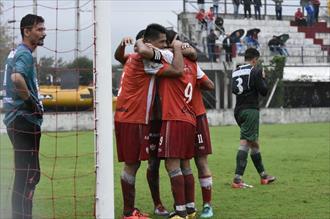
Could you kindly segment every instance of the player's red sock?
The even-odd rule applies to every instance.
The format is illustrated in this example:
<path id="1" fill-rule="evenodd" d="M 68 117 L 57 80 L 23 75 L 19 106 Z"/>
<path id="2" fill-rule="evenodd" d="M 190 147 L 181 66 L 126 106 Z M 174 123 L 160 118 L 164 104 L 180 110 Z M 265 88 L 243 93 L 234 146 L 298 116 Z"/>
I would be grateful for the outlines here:
<path id="1" fill-rule="evenodd" d="M 154 204 L 154 206 L 158 206 L 158 205 L 162 204 L 160 199 L 159 184 L 159 173 L 157 169 L 157 171 L 153 170 L 147 169 L 147 179 L 149 186 L 152 197 Z"/>
<path id="2" fill-rule="evenodd" d="M 184 206 L 185 209 L 185 191 L 184 178 L 182 174 L 179 175 L 173 176 L 172 175 L 170 179 L 171 183 L 171 187 L 173 195 L 175 202 L 176 208 L 178 208 L 178 206 Z M 186 210 L 184 209 L 183 209 L 184 211 Z"/>
<path id="3" fill-rule="evenodd" d="M 135 183 L 133 184 L 128 183 L 128 182 L 123 179 L 121 179 L 121 184 L 123 197 L 124 207 L 123 212 L 124 210 L 124 215 L 129 214 L 134 210 L 135 194 Z"/>
<path id="4" fill-rule="evenodd" d="M 211 202 L 212 186 L 212 176 L 200 176 L 199 179 L 201 187 L 202 193 L 203 203 L 209 203 Z"/>
<path id="5" fill-rule="evenodd" d="M 195 188 L 194 184 L 195 184 L 193 175 L 191 174 L 187 174 L 189 175 L 184 175 L 185 191 L 185 198 L 186 204 L 193 204 L 193 206 L 188 206 L 186 207 L 193 208 L 194 208 L 195 196 Z"/>

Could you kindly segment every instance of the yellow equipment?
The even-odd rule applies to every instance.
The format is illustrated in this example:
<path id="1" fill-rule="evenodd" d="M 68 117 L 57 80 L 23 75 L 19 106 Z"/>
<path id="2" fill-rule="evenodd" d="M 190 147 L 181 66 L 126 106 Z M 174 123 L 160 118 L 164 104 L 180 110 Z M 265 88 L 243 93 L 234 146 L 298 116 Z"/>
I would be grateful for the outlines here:
<path id="1" fill-rule="evenodd" d="M 45 108 L 53 108 L 51 109 L 60 108 L 75 108 L 82 109 L 80 108 L 88 109 L 88 108 L 92 109 L 93 103 L 93 88 L 88 86 L 80 86 L 76 89 L 63 89 L 59 86 L 49 85 L 49 86 L 43 84 L 40 88 L 40 93 L 43 104 Z"/>

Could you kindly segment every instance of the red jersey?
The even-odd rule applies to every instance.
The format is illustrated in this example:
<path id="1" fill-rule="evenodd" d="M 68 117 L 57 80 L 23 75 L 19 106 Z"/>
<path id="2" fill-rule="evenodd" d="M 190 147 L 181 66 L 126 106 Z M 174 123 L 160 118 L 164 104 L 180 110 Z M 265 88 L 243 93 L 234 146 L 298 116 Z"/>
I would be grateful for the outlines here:
<path id="1" fill-rule="evenodd" d="M 206 113 L 206 110 L 203 101 L 202 95 L 199 87 L 197 85 L 193 93 L 193 97 L 191 103 L 194 111 L 197 117 L 198 116 Z"/>
<path id="2" fill-rule="evenodd" d="M 162 120 L 174 120 L 188 122 L 196 126 L 196 117 L 191 105 L 191 101 L 193 96 L 193 90 L 196 84 L 197 74 L 197 66 L 196 62 L 191 61 L 188 59 L 184 58 L 184 72 L 182 76 L 177 78 L 161 78 L 159 86 L 159 94 L 162 106 Z"/>
<path id="3" fill-rule="evenodd" d="M 197 116 L 207 113 L 204 105 L 201 91 L 198 85 L 200 83 L 204 80 L 208 80 L 208 78 L 205 73 L 201 70 L 199 66 L 197 66 L 197 83 L 194 89 L 193 95 L 192 99 L 191 104 L 196 115 Z"/>
<path id="4" fill-rule="evenodd" d="M 120 88 L 118 93 L 115 116 L 114 118 L 116 122 L 133 123 L 148 124 L 150 111 L 153 101 L 155 93 L 155 78 L 156 74 L 161 74 L 161 71 L 157 71 L 166 67 L 166 63 L 161 64 L 162 68 L 160 68 L 156 71 L 152 68 L 146 65 L 148 61 L 142 59 L 141 55 L 134 53 L 129 55 L 124 67 L 121 79 L 121 83 Z"/>

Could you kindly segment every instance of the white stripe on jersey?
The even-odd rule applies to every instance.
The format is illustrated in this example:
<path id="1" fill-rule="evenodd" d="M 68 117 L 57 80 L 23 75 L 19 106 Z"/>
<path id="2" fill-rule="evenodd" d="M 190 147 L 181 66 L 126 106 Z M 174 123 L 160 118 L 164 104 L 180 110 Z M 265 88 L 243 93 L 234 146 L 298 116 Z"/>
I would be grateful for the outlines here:
<path id="1" fill-rule="evenodd" d="M 232 75 L 232 79 L 233 78 L 245 75 L 249 75 L 251 71 L 251 69 L 240 69 L 235 71 L 234 71 Z"/>
<path id="2" fill-rule="evenodd" d="M 161 59 L 161 52 L 157 50 L 154 50 L 155 55 L 154 56 L 154 60 L 160 61 Z"/>
<path id="3" fill-rule="evenodd" d="M 173 60 L 173 53 L 169 50 L 163 49 L 165 50 L 159 50 L 161 53 L 164 59 L 167 63 L 171 64 Z"/>
<path id="4" fill-rule="evenodd" d="M 153 75 L 150 80 L 149 85 L 147 97 L 147 102 L 146 117 L 145 119 L 147 125 L 149 122 L 149 116 L 151 105 L 153 98 L 153 93 L 155 81 L 155 76 Z"/>
<path id="5" fill-rule="evenodd" d="M 205 74 L 198 64 L 197 65 L 197 79 L 201 79 Z"/>
<path id="6" fill-rule="evenodd" d="M 163 64 L 161 63 L 157 63 L 149 60 L 143 59 L 144 69 L 144 71 L 148 74 L 153 74 L 153 75 L 157 74 L 157 73 L 163 66 Z"/>

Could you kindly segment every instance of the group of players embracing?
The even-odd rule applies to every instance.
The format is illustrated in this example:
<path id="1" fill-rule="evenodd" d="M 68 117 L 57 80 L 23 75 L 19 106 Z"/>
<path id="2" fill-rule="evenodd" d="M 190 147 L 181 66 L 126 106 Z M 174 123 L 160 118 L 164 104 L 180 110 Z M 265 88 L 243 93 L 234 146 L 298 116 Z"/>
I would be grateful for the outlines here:
<path id="1" fill-rule="evenodd" d="M 214 84 L 206 75 L 197 64 L 197 52 L 189 44 L 181 42 L 176 32 L 172 30 L 168 30 L 159 24 L 151 24 L 138 33 L 135 41 L 129 37 L 123 38 L 115 53 L 115 58 L 124 65 L 115 113 L 115 132 L 118 158 L 119 162 L 125 162 L 121 175 L 121 185 L 123 197 L 123 219 L 145 219 L 151 217 L 135 208 L 135 179 L 136 173 L 140 166 L 141 161 L 148 160 L 147 179 L 155 207 L 154 214 L 176 219 L 185 218 L 192 219 L 196 217 L 194 178 L 190 165 L 190 159 L 194 158 L 198 171 L 198 176 L 202 192 L 203 208 L 198 217 L 209 218 L 213 216 L 211 202 L 212 176 L 207 163 L 207 156 L 212 153 L 210 137 L 206 113 L 201 94 L 201 89 L 210 90 L 214 89 Z M 170 213 L 164 207 L 160 199 L 159 188 L 159 168 L 161 160 L 164 160 L 166 169 L 170 180 L 172 193 L 174 201 L 174 211 Z M 125 54 L 125 48 L 134 43 L 134 53 Z"/>

